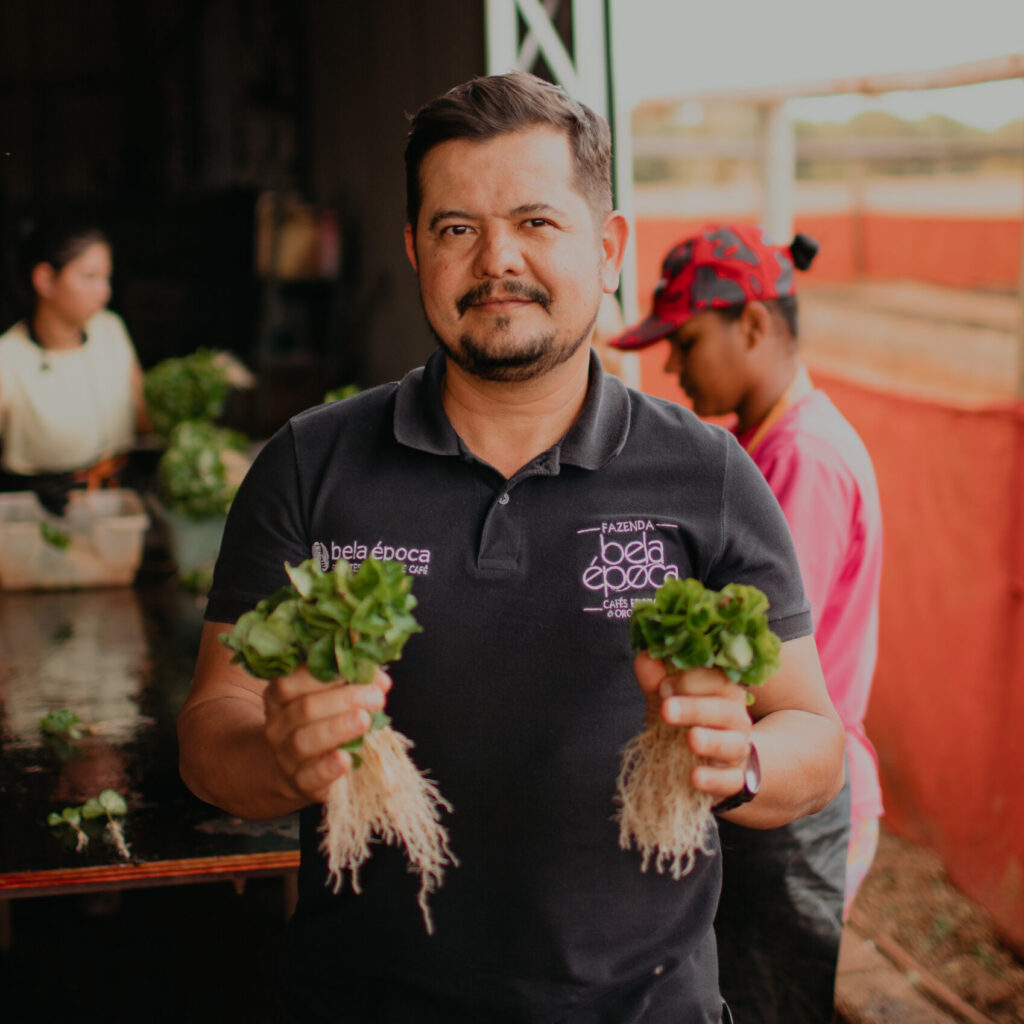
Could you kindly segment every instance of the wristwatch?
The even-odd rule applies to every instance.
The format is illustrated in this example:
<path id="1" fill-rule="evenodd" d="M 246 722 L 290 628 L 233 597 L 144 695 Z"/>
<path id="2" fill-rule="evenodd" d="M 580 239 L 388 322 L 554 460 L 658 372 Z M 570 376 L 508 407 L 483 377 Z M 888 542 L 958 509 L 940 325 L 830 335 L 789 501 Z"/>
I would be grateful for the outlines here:
<path id="1" fill-rule="evenodd" d="M 735 794 L 722 800 L 712 808 L 715 813 L 730 811 L 747 803 L 753 799 L 759 791 L 761 786 L 761 775 L 759 759 L 756 747 L 751 742 L 744 772 L 744 784 L 742 789 Z"/>

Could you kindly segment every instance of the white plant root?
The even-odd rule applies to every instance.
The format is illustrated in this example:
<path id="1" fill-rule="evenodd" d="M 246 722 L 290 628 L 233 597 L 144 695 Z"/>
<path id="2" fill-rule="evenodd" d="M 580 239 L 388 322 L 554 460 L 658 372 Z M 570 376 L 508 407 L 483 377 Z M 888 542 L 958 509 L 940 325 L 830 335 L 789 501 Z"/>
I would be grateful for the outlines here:
<path id="1" fill-rule="evenodd" d="M 110 835 L 111 841 L 119 853 L 124 859 L 129 860 L 131 855 L 129 846 L 126 840 L 123 832 L 118 823 L 111 819 L 104 828 Z"/>
<path id="2" fill-rule="evenodd" d="M 659 874 L 669 870 L 677 880 L 689 873 L 695 864 L 697 852 L 712 855 L 712 816 L 713 796 L 693 790 L 690 778 L 693 768 L 702 762 L 689 748 L 685 729 L 658 721 L 651 723 L 624 747 L 617 785 L 619 844 L 622 849 L 637 848 L 642 855 L 641 870 L 646 872 L 652 861 Z"/>
<path id="3" fill-rule="evenodd" d="M 419 771 L 407 753 L 413 744 L 407 737 L 387 726 L 367 733 L 358 753 L 361 764 L 335 781 L 330 788 L 320 829 L 324 834 L 321 847 L 328 859 L 329 879 L 335 892 L 341 891 L 347 871 L 354 891 L 360 893 L 359 869 L 371 854 L 371 842 L 378 838 L 391 845 L 404 844 L 411 868 L 420 875 L 419 903 L 428 934 L 433 934 L 433 923 L 426 899 L 442 884 L 445 866 L 459 864 L 449 846 L 448 832 L 440 823 L 441 810 L 452 810 L 435 783 Z"/>

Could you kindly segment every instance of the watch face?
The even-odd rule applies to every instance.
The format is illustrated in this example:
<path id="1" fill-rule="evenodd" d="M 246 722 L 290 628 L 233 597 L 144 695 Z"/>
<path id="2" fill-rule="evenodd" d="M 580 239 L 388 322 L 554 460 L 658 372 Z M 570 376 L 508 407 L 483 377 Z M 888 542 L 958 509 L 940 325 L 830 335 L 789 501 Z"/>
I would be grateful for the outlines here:
<path id="1" fill-rule="evenodd" d="M 761 774 L 758 754 L 755 746 L 751 743 L 746 765 L 744 771 L 744 786 L 741 791 L 721 801 L 713 808 L 716 813 L 728 811 L 744 805 L 755 797 L 761 787 Z"/>
<path id="2" fill-rule="evenodd" d="M 759 791 L 761 784 L 761 776 L 759 758 L 756 747 L 751 743 L 745 771 L 745 788 L 751 795 L 755 794 Z"/>

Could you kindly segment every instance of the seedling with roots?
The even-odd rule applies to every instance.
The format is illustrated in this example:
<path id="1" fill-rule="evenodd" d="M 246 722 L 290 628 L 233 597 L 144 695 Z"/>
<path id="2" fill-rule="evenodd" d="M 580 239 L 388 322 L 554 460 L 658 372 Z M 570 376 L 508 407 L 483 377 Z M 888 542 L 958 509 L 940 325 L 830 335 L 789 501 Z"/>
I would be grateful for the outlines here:
<path id="1" fill-rule="evenodd" d="M 60 813 L 52 812 L 47 816 L 47 824 L 54 829 L 65 826 L 73 830 L 76 837 L 76 852 L 82 851 L 88 844 L 89 838 L 81 826 L 82 817 L 80 807 L 65 807 Z"/>
<path id="2" fill-rule="evenodd" d="M 653 600 L 636 602 L 631 615 L 631 638 L 634 649 L 662 661 L 669 672 L 703 667 L 721 669 L 730 681 L 749 687 L 762 684 L 779 668 L 780 639 L 768 628 L 768 598 L 754 586 L 732 583 L 716 593 L 695 579 L 670 579 L 658 590 Z M 653 863 L 658 872 L 669 871 L 676 880 L 693 869 L 697 853 L 712 854 L 711 836 L 713 797 L 693 789 L 690 779 L 694 767 L 703 762 L 690 750 L 686 727 L 672 726 L 653 716 L 644 730 L 630 741 L 624 749 L 617 786 L 619 842 L 623 850 L 635 846 L 640 852 L 643 872 Z M 753 703 L 753 695 L 747 691 L 747 702 Z"/>
<path id="3" fill-rule="evenodd" d="M 126 841 L 120 823 L 114 819 L 127 815 L 127 805 L 123 797 L 113 789 L 105 789 L 95 798 L 88 799 L 83 805 L 76 807 L 65 807 L 60 813 L 52 812 L 47 816 L 47 825 L 56 828 L 65 826 L 72 829 L 76 836 L 76 852 L 81 852 L 88 844 L 90 838 L 82 826 L 82 822 L 106 817 L 107 821 L 104 832 L 110 842 L 125 859 L 130 859 L 130 849 Z"/>
<path id="4" fill-rule="evenodd" d="M 250 674 L 266 679 L 287 675 L 304 665 L 319 681 L 362 685 L 372 683 L 379 666 L 398 659 L 409 636 L 422 630 L 412 613 L 417 602 L 411 593 L 412 581 L 400 562 L 381 562 L 370 557 L 355 571 L 343 560 L 326 573 L 312 558 L 295 567 L 285 564 L 290 583 L 240 617 L 231 632 L 220 638 Z M 329 883 L 339 892 L 347 872 L 354 892 L 360 892 L 359 870 L 370 855 L 373 840 L 404 846 L 412 867 L 420 876 L 419 904 L 428 933 L 434 930 L 426 899 L 442 884 L 445 866 L 457 864 L 439 816 L 452 809 L 436 785 L 417 768 L 408 754 L 413 742 L 391 727 L 388 715 L 378 711 L 367 733 L 343 747 L 353 756 L 353 769 L 332 783 L 324 807 L 322 848 L 328 859 Z"/>
<path id="5" fill-rule="evenodd" d="M 97 798 L 90 798 L 81 808 L 82 817 L 88 820 L 96 819 L 106 816 L 107 820 L 104 831 L 121 856 L 130 859 L 130 850 L 120 825 L 115 819 L 127 815 L 127 805 L 122 796 L 112 789 L 104 789 Z"/>

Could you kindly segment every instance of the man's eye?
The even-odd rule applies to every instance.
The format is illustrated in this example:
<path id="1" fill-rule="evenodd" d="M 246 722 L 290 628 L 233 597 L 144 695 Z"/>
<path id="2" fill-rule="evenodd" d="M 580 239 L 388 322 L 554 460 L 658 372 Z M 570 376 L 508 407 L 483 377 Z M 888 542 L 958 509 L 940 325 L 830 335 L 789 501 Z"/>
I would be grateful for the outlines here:
<path id="1" fill-rule="evenodd" d="M 459 224 L 454 224 L 443 227 L 439 233 L 443 236 L 461 236 L 467 234 L 470 230 L 469 225 Z"/>
<path id="2" fill-rule="evenodd" d="M 535 228 L 550 226 L 551 222 L 544 218 L 532 218 L 526 221 L 527 226 Z"/>

